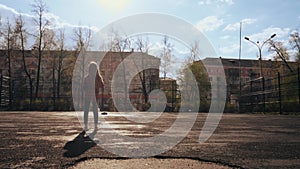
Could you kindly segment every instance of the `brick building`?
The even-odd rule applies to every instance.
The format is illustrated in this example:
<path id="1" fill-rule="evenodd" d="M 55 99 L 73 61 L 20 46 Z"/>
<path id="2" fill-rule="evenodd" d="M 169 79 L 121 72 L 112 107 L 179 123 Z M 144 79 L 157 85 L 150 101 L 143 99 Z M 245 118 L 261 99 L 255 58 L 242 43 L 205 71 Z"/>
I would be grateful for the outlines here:
<path id="1" fill-rule="evenodd" d="M 263 60 L 261 66 L 259 60 L 244 59 L 238 60 L 240 59 L 235 59 L 223 58 L 207 58 L 201 61 L 205 63 L 208 72 L 211 83 L 218 83 L 219 79 L 221 76 L 221 69 L 224 69 L 226 79 L 227 89 L 227 102 L 236 105 L 240 90 L 240 87 L 251 80 L 257 79 L 261 76 L 259 72 L 262 72 L 262 77 L 266 78 L 271 78 L 276 77 L 279 71 L 282 75 L 287 74 L 293 71 L 297 71 L 297 67 L 299 66 L 297 62 L 288 62 L 286 63 L 282 61 Z M 221 60 L 223 68 L 215 65 L 216 60 Z"/>
<path id="2" fill-rule="evenodd" d="M 134 105 L 136 109 L 141 110 L 145 109 L 145 99 L 151 90 L 159 88 L 159 73 L 160 59 L 156 57 L 144 53 L 136 52 L 85 52 L 84 57 L 79 57 L 77 61 L 78 66 L 81 66 L 83 58 L 85 63 L 85 75 L 87 72 L 87 65 L 92 61 L 96 61 L 99 65 L 100 72 L 103 78 L 104 82 L 104 89 L 102 93 L 102 98 L 101 102 L 103 103 L 104 109 L 115 110 L 115 106 L 113 105 L 112 94 L 112 89 L 115 89 L 114 93 L 117 93 L 119 98 L 129 97 L 132 105 Z M 78 77 L 81 77 L 80 72 Z M 115 91 L 117 90 L 123 90 L 121 91 Z"/>
<path id="3" fill-rule="evenodd" d="M 132 69 L 138 69 L 137 74 L 132 79 L 128 80 L 130 97 L 132 104 L 137 105 L 143 103 L 144 96 L 143 92 L 148 92 L 158 87 L 159 83 L 159 73 L 160 59 L 153 56 L 137 52 L 113 52 L 91 51 L 87 51 L 79 53 L 74 51 L 48 51 L 44 51 L 41 63 L 41 70 L 39 90 L 38 98 L 44 100 L 58 96 L 57 89 L 59 87 L 59 94 L 60 98 L 66 98 L 70 100 L 74 93 L 74 91 L 72 96 L 72 85 L 75 86 L 75 90 L 81 92 L 81 83 L 83 78 L 87 73 L 88 65 L 90 61 L 98 62 L 100 71 L 104 79 L 105 85 L 103 92 L 103 100 L 104 105 L 112 107 L 111 90 L 112 81 L 115 70 L 122 65 L 121 62 L 129 56 L 135 59 L 128 60 L 132 63 L 124 65 L 124 75 L 128 75 Z M 29 98 L 29 84 L 23 66 L 22 55 L 21 51 L 12 51 L 11 60 L 11 78 L 13 81 L 13 86 L 14 100 L 24 100 Z M 28 70 L 33 80 L 34 89 L 35 89 L 37 66 L 37 59 L 35 51 L 27 50 L 29 51 L 25 51 L 25 59 Z M 0 50 L 0 76 L 8 76 L 7 50 Z M 61 80 L 60 85 L 57 84 L 59 71 L 58 73 L 59 59 L 61 55 L 61 71 L 60 69 Z M 144 65 L 142 64 L 148 65 L 148 68 L 144 70 L 142 66 L 136 67 L 139 65 Z M 82 104 L 78 102 L 78 106 L 82 106 Z M 143 72 L 139 74 L 138 72 Z"/>

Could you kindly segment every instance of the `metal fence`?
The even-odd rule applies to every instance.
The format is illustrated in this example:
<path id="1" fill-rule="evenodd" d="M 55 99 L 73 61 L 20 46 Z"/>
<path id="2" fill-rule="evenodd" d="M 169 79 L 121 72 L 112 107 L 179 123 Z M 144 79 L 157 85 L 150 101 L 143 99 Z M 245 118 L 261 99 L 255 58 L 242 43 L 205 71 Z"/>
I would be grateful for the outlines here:
<path id="1" fill-rule="evenodd" d="M 286 75 L 282 75 L 278 72 L 277 76 L 272 78 L 266 78 L 264 77 L 252 80 L 243 84 L 242 84 L 240 100 L 239 104 L 240 106 L 240 112 L 277 112 L 281 113 L 290 112 L 300 112 L 300 72 L 298 67 L 297 71 Z"/>
<path id="2" fill-rule="evenodd" d="M 9 108 L 11 103 L 10 92 L 9 93 L 10 89 L 10 78 L 6 76 L 2 76 L 1 74 L 0 79 L 0 109 L 7 109 Z"/>
<path id="3" fill-rule="evenodd" d="M 268 78 L 263 77 L 249 81 L 241 85 L 241 88 L 239 102 L 239 112 L 243 113 L 260 112 L 277 112 L 281 113 L 290 112 L 300 112 L 300 71 L 298 67 L 298 70 L 286 75 L 281 75 L 279 72 L 276 77 Z M 54 94 L 51 88 L 44 92 L 42 96 L 30 100 L 30 92 L 26 81 L 19 79 L 12 80 L 5 76 L 0 76 L 0 110 L 74 110 L 73 100 L 69 83 L 61 85 L 62 90 L 69 91 L 58 96 Z M 181 105 L 180 92 L 177 84 L 172 82 L 173 83 L 162 83 L 152 89 L 160 89 L 164 91 L 167 98 L 167 103 L 165 111 L 178 111 Z M 144 110 L 149 107 L 149 103 L 143 103 L 144 97 L 142 90 L 137 90 L 133 93 L 130 93 L 131 102 L 140 110 Z M 106 110 L 116 111 L 110 92 L 103 91 L 102 99 L 99 102 L 99 107 Z M 198 111 L 205 112 L 209 107 L 209 99 L 207 105 L 202 104 Z M 41 83 L 44 86 L 52 86 L 51 81 L 49 84 Z M 140 88 L 141 86 L 137 84 L 136 89 Z"/>
<path id="4" fill-rule="evenodd" d="M 52 90 L 56 90 L 51 81 L 45 82 L 45 81 L 40 83 L 40 92 L 38 97 L 35 97 L 35 91 L 33 87 L 33 96 L 34 97 L 30 98 L 30 89 L 28 83 L 25 79 L 11 79 L 5 76 L 1 76 L 0 83 L 0 93 L 1 91 L 0 100 L 0 110 L 41 110 L 45 111 L 58 110 L 74 110 L 74 107 L 73 100 L 70 83 L 61 83 L 61 93 L 59 96 Z M 156 85 L 149 88 L 148 95 L 151 91 L 149 90 L 160 89 L 164 91 L 167 99 L 167 103 L 165 111 L 177 111 L 180 104 L 180 94 L 177 83 L 169 83 Z M 138 84 L 130 84 L 136 90 L 129 92 L 129 97 L 131 102 L 135 107 L 137 109 L 143 111 L 149 108 L 149 103 L 145 103 L 145 96 L 141 89 L 142 87 L 140 83 Z M 99 102 L 99 106 L 102 110 L 109 111 L 117 111 L 114 105 L 112 97 L 110 91 L 102 90 L 101 95 Z M 76 107 L 76 109 L 82 109 L 83 103 L 80 103 L 79 107 Z M 121 100 L 125 96 L 120 96 Z M 153 94 L 151 97 L 155 97 Z"/>
<path id="5" fill-rule="evenodd" d="M 62 94 L 58 97 L 57 95 L 53 96 L 53 89 L 45 91 L 41 90 L 41 91 L 38 97 L 34 97 L 34 93 L 31 98 L 30 95 L 30 89 L 28 84 L 25 79 L 13 79 L 6 76 L 0 76 L 0 110 L 73 110 L 72 97 L 71 92 Z M 48 85 L 49 87 L 50 83 L 41 82 L 41 89 L 43 89 L 43 85 Z M 63 87 L 67 85 L 62 84 Z M 34 87 L 32 92 L 34 92 Z"/>

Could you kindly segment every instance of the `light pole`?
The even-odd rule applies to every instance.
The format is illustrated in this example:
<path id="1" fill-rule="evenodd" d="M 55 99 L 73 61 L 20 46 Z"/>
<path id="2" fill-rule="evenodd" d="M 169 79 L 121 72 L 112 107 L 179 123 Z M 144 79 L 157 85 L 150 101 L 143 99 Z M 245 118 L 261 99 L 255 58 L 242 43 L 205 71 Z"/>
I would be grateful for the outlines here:
<path id="1" fill-rule="evenodd" d="M 266 43 L 267 42 L 276 36 L 276 34 L 274 34 L 272 35 L 260 45 L 259 41 L 258 40 L 255 44 L 255 42 L 249 39 L 251 38 L 248 37 L 244 37 L 244 39 L 250 42 L 256 46 L 258 47 L 259 52 L 260 68 L 260 77 L 261 77 L 263 76 L 262 71 L 262 48 Z"/>

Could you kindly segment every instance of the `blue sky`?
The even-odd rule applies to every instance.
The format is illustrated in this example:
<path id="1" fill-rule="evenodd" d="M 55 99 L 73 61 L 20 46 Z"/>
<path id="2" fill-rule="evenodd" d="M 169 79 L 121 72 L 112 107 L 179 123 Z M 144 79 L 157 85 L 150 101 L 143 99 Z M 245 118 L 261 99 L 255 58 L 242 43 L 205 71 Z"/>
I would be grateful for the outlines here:
<path id="1" fill-rule="evenodd" d="M 243 0 L 157 0 L 148 1 L 144 0 L 46 0 L 49 10 L 49 15 L 58 25 L 63 26 L 70 27 L 78 25 L 88 25 L 100 29 L 111 22 L 123 17 L 146 12 L 155 12 L 169 14 L 181 18 L 194 25 L 209 39 L 216 51 L 217 55 L 228 58 L 238 58 L 239 52 L 239 23 L 242 22 L 242 37 L 247 36 L 254 41 L 263 41 L 275 33 L 278 35 L 273 39 L 283 41 L 288 48 L 288 35 L 294 30 L 300 28 L 300 1 L 294 0 L 255 0 L 251 1 Z M 26 15 L 32 15 L 31 8 L 32 0 L 0 0 L 0 14 L 3 18 L 7 18 L 7 15 L 20 12 Z M 242 58 L 252 59 L 256 59 L 257 48 L 242 38 Z M 268 52 L 268 47 L 264 45 L 263 52 L 263 59 L 271 58 L 272 54 Z"/>

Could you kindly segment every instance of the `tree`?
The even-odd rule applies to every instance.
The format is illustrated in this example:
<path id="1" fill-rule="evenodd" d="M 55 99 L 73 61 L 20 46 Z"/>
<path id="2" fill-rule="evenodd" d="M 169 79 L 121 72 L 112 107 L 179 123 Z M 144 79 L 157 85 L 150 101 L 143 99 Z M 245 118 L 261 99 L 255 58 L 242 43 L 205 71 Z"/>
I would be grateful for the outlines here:
<path id="1" fill-rule="evenodd" d="M 198 41 L 194 41 L 194 43 L 190 44 L 190 53 L 189 51 L 188 57 L 185 61 L 183 69 L 179 75 L 178 79 L 181 85 L 181 88 L 189 95 L 193 95 L 195 94 L 193 88 L 193 86 L 190 86 L 189 82 L 193 77 L 196 80 L 200 98 L 200 106 L 199 111 L 205 111 L 205 112 L 209 110 L 211 89 L 211 84 L 209 80 L 208 74 L 204 65 L 201 61 L 196 61 L 200 56 L 199 43 Z M 195 100 L 191 100 L 190 103 L 182 103 L 185 104 L 191 104 L 191 107 Z M 188 70 L 190 70 L 192 74 L 188 73 Z M 185 106 L 187 105 L 182 105 Z"/>
<path id="2" fill-rule="evenodd" d="M 13 32 L 11 24 L 9 21 L 9 19 L 7 19 L 6 26 L 5 24 L 4 29 L 2 33 L 4 37 L 4 40 L 3 47 L 6 51 L 8 65 L 8 69 L 9 85 L 9 105 L 12 106 L 13 93 L 12 82 L 12 52 L 14 44 Z"/>
<path id="3" fill-rule="evenodd" d="M 273 58 L 275 61 L 280 60 L 289 60 L 290 58 L 288 52 L 287 54 L 287 49 L 284 45 L 283 47 L 283 43 L 280 41 L 269 40 L 269 52 L 276 52 L 276 53 L 273 57 Z"/>
<path id="4" fill-rule="evenodd" d="M 123 86 L 124 88 L 124 94 L 125 98 L 128 98 L 128 92 L 127 85 L 128 85 L 126 77 L 126 67 L 124 62 L 123 61 L 127 55 L 126 54 L 125 52 L 130 50 L 131 48 L 132 42 L 130 38 L 121 36 L 117 33 L 119 32 L 112 32 L 112 36 L 113 36 L 112 40 L 110 44 L 111 44 L 111 50 L 109 51 L 117 52 L 121 59 L 122 70 L 123 76 L 122 74 L 123 80 L 124 81 L 119 81 L 120 85 L 118 86 Z"/>
<path id="5" fill-rule="evenodd" d="M 289 42 L 292 46 L 292 50 L 293 48 L 296 52 L 295 56 L 295 60 L 299 62 L 300 64 L 300 42 L 299 33 L 297 29 L 296 32 L 295 30 L 292 34 L 291 32 Z"/>
<path id="6" fill-rule="evenodd" d="M 78 73 L 80 77 L 78 83 L 79 81 L 78 87 L 82 86 L 84 79 L 85 62 L 85 51 L 89 48 L 90 44 L 91 37 L 92 33 L 90 28 L 86 29 L 85 29 L 81 26 L 80 26 L 73 30 L 73 39 L 75 42 L 76 43 L 75 50 L 76 53 L 80 53 L 81 57 L 79 58 L 83 59 L 81 61 L 80 69 Z M 83 96 L 81 91 L 77 96 L 79 101 L 77 107 L 79 108 L 83 100 Z"/>
<path id="7" fill-rule="evenodd" d="M 41 48 L 45 51 L 55 50 L 57 49 L 57 45 L 55 37 L 56 35 L 55 36 L 55 31 L 52 29 L 46 28 L 45 27 L 43 36 L 42 40 L 43 46 L 42 44 L 43 48 Z"/>
<path id="8" fill-rule="evenodd" d="M 198 87 L 200 98 L 200 104 L 201 102 L 200 110 L 204 111 L 208 110 L 210 103 L 209 96 L 210 98 L 211 85 L 209 79 L 208 74 L 202 62 L 198 61 L 199 62 L 195 62 L 189 66 L 189 67 L 192 72 L 193 73 L 198 85 Z"/>
<path id="9" fill-rule="evenodd" d="M 57 38 L 57 44 L 59 52 L 58 60 L 57 77 L 57 87 L 56 91 L 58 99 L 60 96 L 60 91 L 61 81 L 61 77 L 63 70 L 62 66 L 63 64 L 63 60 L 65 56 L 65 34 L 64 29 L 60 29 L 59 32 L 59 34 Z"/>
<path id="10" fill-rule="evenodd" d="M 2 18 L 0 14 L 0 26 L 2 26 Z M 2 30 L 0 28 L 0 36 L 4 35 L 3 34 Z"/>
<path id="11" fill-rule="evenodd" d="M 142 37 L 137 37 L 135 41 L 135 44 L 137 51 L 148 54 L 149 48 L 149 40 L 147 36 L 144 40 Z"/>
<path id="12" fill-rule="evenodd" d="M 162 41 L 163 43 L 163 50 L 160 56 L 161 60 L 161 65 L 163 76 L 163 78 L 166 78 L 168 72 L 170 68 L 171 62 L 171 55 L 172 55 L 171 53 L 173 49 L 173 45 L 169 42 L 168 36 L 165 35 Z"/>
<path id="13" fill-rule="evenodd" d="M 292 69 L 287 62 L 290 58 L 289 53 L 288 55 L 287 49 L 284 45 L 283 47 L 283 43 L 279 41 L 269 40 L 269 51 L 273 51 L 276 52 L 273 58 L 275 61 L 280 60 L 282 60 L 292 73 L 293 70 Z"/>
<path id="14" fill-rule="evenodd" d="M 184 90 L 186 95 L 190 97 L 187 98 L 194 98 L 194 97 L 197 93 L 194 92 L 197 91 L 193 88 L 196 87 L 189 84 L 190 80 L 191 82 L 193 77 L 196 80 L 200 98 L 200 104 L 199 111 L 206 112 L 209 110 L 210 101 L 209 97 L 210 97 L 211 86 L 207 72 L 202 62 L 200 61 L 195 61 L 195 62 L 185 65 L 185 68 L 183 69 L 179 78 L 181 90 Z M 190 100 L 180 105 L 183 107 L 194 107 L 196 102 L 198 102 L 195 100 Z M 190 70 L 192 74 L 189 73 Z"/>
<path id="15" fill-rule="evenodd" d="M 37 67 L 36 81 L 36 85 L 35 98 L 37 98 L 39 94 L 39 84 L 40 80 L 41 64 L 42 57 L 44 48 L 46 47 L 47 43 L 43 43 L 43 37 L 44 39 L 46 29 L 50 26 L 50 21 L 44 17 L 45 13 L 47 12 L 47 8 L 46 3 L 42 0 L 35 0 L 35 2 L 32 6 L 32 11 L 36 16 L 33 20 L 35 25 L 37 26 L 37 34 L 33 36 L 37 37 L 36 38 L 36 42 L 33 48 L 36 49 L 37 49 L 38 57 L 37 55 L 38 60 Z"/>
<path id="16" fill-rule="evenodd" d="M 85 63 L 85 51 L 89 48 L 90 44 L 90 40 L 91 40 L 92 33 L 90 28 L 85 29 L 81 26 L 80 26 L 73 30 L 74 37 L 73 40 L 74 40 L 76 44 L 75 49 L 76 52 L 81 53 L 82 57 L 81 72 L 81 76 L 83 82 L 84 75 Z"/>
<path id="17" fill-rule="evenodd" d="M 142 65 L 144 65 L 144 55 L 147 54 L 148 54 L 149 47 L 148 44 L 148 39 L 145 39 L 145 40 L 141 37 L 137 37 L 135 44 L 138 51 L 141 52 L 141 57 Z M 138 73 L 138 76 L 141 82 L 142 87 L 141 88 L 143 95 L 144 99 L 144 103 L 148 103 L 148 93 L 151 92 L 147 90 L 151 90 L 151 86 L 150 89 L 147 89 L 146 78 L 146 70 L 142 70 L 142 71 Z"/>
<path id="18" fill-rule="evenodd" d="M 44 54 L 48 56 L 49 58 L 48 60 L 47 58 L 47 65 L 52 66 L 48 68 L 51 69 L 52 73 L 52 93 L 53 105 L 55 105 L 56 99 L 56 55 L 54 51 L 58 48 L 57 47 L 55 36 L 55 32 L 53 29 L 45 28 L 43 38 L 43 48 Z M 50 58 L 50 57 L 52 57 L 52 61 Z"/>
<path id="19" fill-rule="evenodd" d="M 54 31 L 50 29 L 46 29 L 45 32 L 46 32 L 43 38 L 44 46 L 50 57 L 51 53 L 51 50 L 55 50 L 57 47 L 57 45 L 55 41 L 55 33 Z M 52 93 L 53 105 L 55 105 L 56 99 L 56 80 L 55 76 L 56 68 L 56 55 L 54 52 L 52 55 Z"/>
<path id="20" fill-rule="evenodd" d="M 29 71 L 27 67 L 25 53 L 25 49 L 27 38 L 26 31 L 24 27 L 25 23 L 21 15 L 19 15 L 19 16 L 16 20 L 15 28 L 14 33 L 18 36 L 19 42 L 19 44 L 17 45 L 21 51 L 22 55 L 22 58 L 23 68 L 28 79 L 30 94 L 30 101 L 29 108 L 30 110 L 32 106 L 33 96 L 33 80 Z"/>
<path id="21" fill-rule="evenodd" d="M 192 60 L 193 62 L 199 59 L 200 54 L 199 45 L 199 41 L 195 40 L 193 43 L 192 45 L 191 43 L 190 53 L 189 60 Z"/>
<path id="22" fill-rule="evenodd" d="M 92 31 L 90 27 L 86 28 L 85 28 L 82 26 L 78 26 L 77 28 L 73 29 L 73 37 L 74 35 L 73 39 L 76 43 L 75 50 L 81 52 L 82 50 L 87 49 L 89 48 L 92 34 Z"/>

